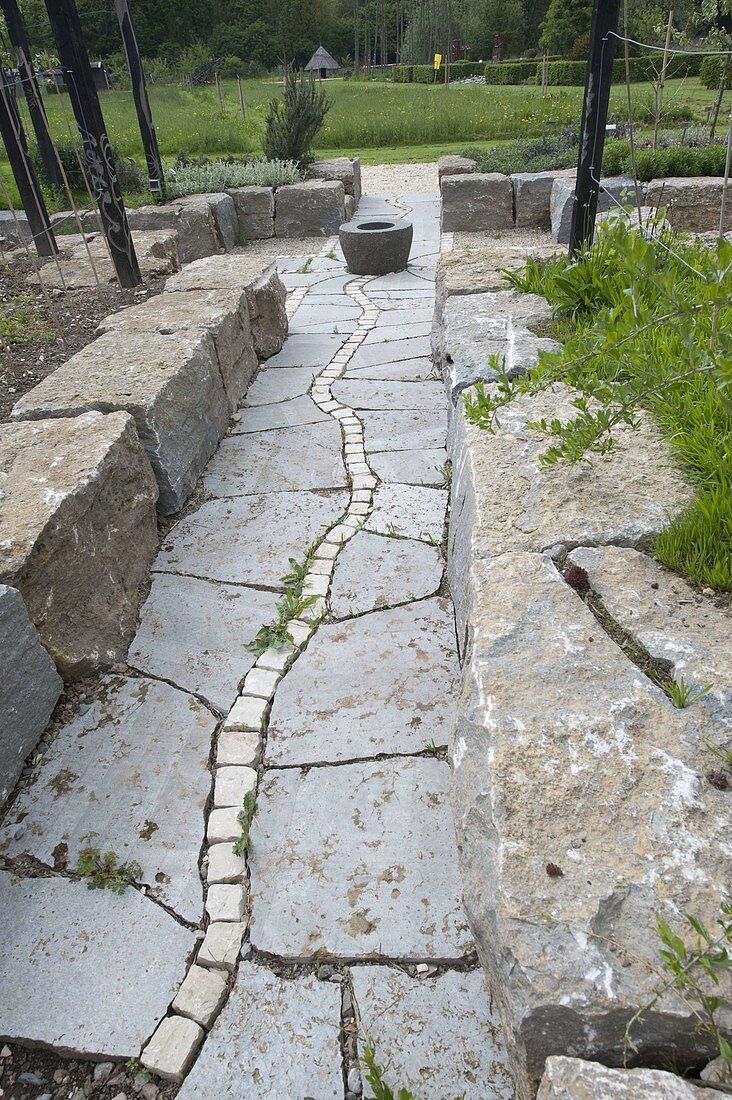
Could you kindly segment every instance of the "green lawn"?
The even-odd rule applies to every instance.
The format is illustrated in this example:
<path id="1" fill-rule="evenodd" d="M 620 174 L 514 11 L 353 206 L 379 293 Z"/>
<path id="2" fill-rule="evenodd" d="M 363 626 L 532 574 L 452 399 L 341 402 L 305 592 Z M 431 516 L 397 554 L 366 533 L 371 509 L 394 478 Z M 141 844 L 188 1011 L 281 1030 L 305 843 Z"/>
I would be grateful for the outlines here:
<path id="1" fill-rule="evenodd" d="M 477 85 L 432 86 L 332 80 L 323 85 L 332 105 L 314 149 L 320 155 L 359 154 L 366 163 L 398 163 L 435 159 L 445 152 L 462 150 L 471 143 L 483 145 L 519 137 L 537 136 L 579 120 L 582 92 L 580 88 L 553 88 L 545 98 L 538 87 L 488 87 Z M 259 151 L 268 101 L 281 91 L 277 83 L 253 80 L 244 82 L 247 118 L 241 118 L 236 83 L 224 84 L 224 112 L 220 110 L 213 86 L 188 90 L 174 86 L 150 88 L 151 103 L 163 156 L 171 162 L 181 149 L 196 155 L 227 155 Z M 141 143 L 129 91 L 102 93 L 102 106 L 111 140 L 123 154 L 142 161 Z M 701 123 L 713 95 L 694 80 L 669 81 L 666 101 L 669 125 L 685 113 Z M 55 138 L 68 141 L 75 128 L 68 97 L 52 95 L 45 100 Z M 647 119 L 653 96 L 648 86 L 633 85 L 634 108 L 641 120 Z M 612 90 L 611 110 L 619 117 L 626 117 L 625 88 L 618 86 Z M 17 201 L 4 151 L 0 149 L 0 175 Z"/>

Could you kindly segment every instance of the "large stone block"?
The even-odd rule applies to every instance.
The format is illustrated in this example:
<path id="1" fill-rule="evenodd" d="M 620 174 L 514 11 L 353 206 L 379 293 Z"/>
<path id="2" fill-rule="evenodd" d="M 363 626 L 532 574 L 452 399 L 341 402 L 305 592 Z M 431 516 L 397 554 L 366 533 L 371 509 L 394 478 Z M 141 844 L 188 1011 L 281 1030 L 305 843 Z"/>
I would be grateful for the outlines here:
<path id="1" fill-rule="evenodd" d="M 0 808 L 8 798 L 21 772 L 25 759 L 35 746 L 46 725 L 63 687 L 52 660 L 41 644 L 38 633 L 29 618 L 21 594 L 15 589 L 0 583 Z"/>
<path id="2" fill-rule="evenodd" d="M 721 206 L 724 183 L 722 178 L 713 177 L 673 178 L 652 180 L 647 187 L 647 202 L 649 206 L 664 209 L 667 222 L 673 227 L 681 231 L 694 232 L 718 231 L 720 223 Z M 724 230 L 732 230 L 732 203 L 728 202 Z"/>
<path id="3" fill-rule="evenodd" d="M 250 240 L 271 238 L 274 234 L 274 216 L 275 208 L 273 187 L 248 186 L 229 190 L 229 194 L 233 200 L 237 222 L 238 243 Z"/>
<path id="4" fill-rule="evenodd" d="M 343 184 L 346 196 L 352 196 L 357 205 L 361 195 L 361 183 L 360 158 L 336 157 L 319 159 L 309 166 L 307 172 L 308 179 L 336 180 Z"/>
<path id="5" fill-rule="evenodd" d="M 0 240 L 4 240 L 13 245 L 19 245 L 24 242 L 29 243 L 33 239 L 26 215 L 21 211 L 1 210 L 0 215 Z"/>
<path id="6" fill-rule="evenodd" d="M 58 238 L 59 247 L 63 250 L 61 257 L 44 263 L 42 273 L 44 287 L 74 289 L 90 288 L 116 282 L 117 276 L 106 241 L 98 231 L 94 237 L 71 234 Z M 169 229 L 152 231 L 134 231 L 131 236 L 141 273 L 145 277 L 155 277 L 179 270 L 180 264 L 177 233 Z M 35 283 L 40 281 L 37 274 L 33 272 L 28 281 Z"/>
<path id="7" fill-rule="evenodd" d="M 493 435 L 468 422 L 461 406 L 452 417 L 449 453 L 453 462 L 452 507 L 450 537 L 449 576 L 461 637 L 466 618 L 467 580 L 473 561 L 516 550 L 540 552 L 562 542 L 568 547 L 612 543 L 629 546 L 645 546 L 689 499 L 691 488 L 672 461 L 666 444 L 647 423 L 637 432 L 625 427 L 617 432 L 617 447 L 610 453 L 573 466 L 563 462 L 545 468 L 540 461 L 550 442 L 542 433 L 527 426 L 531 420 L 568 419 L 574 412 L 571 390 L 559 387 L 536 398 L 520 398 L 500 414 L 500 425 Z"/>
<path id="8" fill-rule="evenodd" d="M 154 230 L 171 229 L 178 232 L 180 263 L 189 263 L 199 258 L 219 252 L 219 241 L 215 222 L 210 204 L 199 196 L 190 196 L 170 204 L 160 205 L 149 205 L 129 210 L 127 214 L 130 228 L 134 230 Z"/>
<path id="9" fill-rule="evenodd" d="M 438 178 L 441 183 L 444 176 L 471 174 L 477 171 L 477 163 L 474 159 L 457 155 L 444 155 L 438 159 Z"/>
<path id="10" fill-rule="evenodd" d="M 108 332 L 73 356 L 70 360 L 25 395 L 14 407 L 12 417 L 16 420 L 35 420 L 50 417 L 69 417 L 93 409 L 105 412 L 124 410 L 131 413 L 159 485 L 158 511 L 165 516 L 179 510 L 192 490 L 205 465 L 217 447 L 228 426 L 229 406 L 211 335 L 195 328 L 167 334 L 128 331 Z"/>
<path id="11" fill-rule="evenodd" d="M 552 316 L 551 308 L 543 297 L 505 290 L 478 294 L 450 296 L 441 308 L 441 324 L 434 327 L 432 344 L 434 364 L 442 371 L 450 401 L 455 404 L 464 390 L 479 381 L 495 381 L 499 373 L 497 366 L 502 364 L 512 378 L 536 366 L 540 351 L 559 351 L 559 345 L 553 340 L 537 335 L 531 330 L 536 326 L 545 326 Z M 498 356 L 498 365 L 491 361 L 490 356 Z"/>
<path id="12" fill-rule="evenodd" d="M 528 258 L 547 259 L 557 255 L 561 250 L 554 245 L 534 244 L 530 246 L 513 245 L 508 243 L 489 248 L 475 249 L 457 249 L 441 253 L 438 260 L 436 275 L 436 291 L 438 312 L 447 297 L 454 295 L 481 294 L 490 290 L 505 290 L 508 285 L 503 273 L 508 270 L 516 270 L 524 267 Z"/>
<path id="13" fill-rule="evenodd" d="M 0 581 L 18 588 L 43 643 L 65 678 L 82 676 L 121 660 L 135 630 L 140 588 L 156 550 L 155 483 L 131 417 L 120 412 L 106 417 L 95 411 L 72 419 L 37 420 L 3 426 L 0 436 Z"/>
<path id="14" fill-rule="evenodd" d="M 285 238 L 329 236 L 337 233 L 340 226 L 345 220 L 345 188 L 339 180 L 315 180 L 279 187 L 275 192 L 275 236 Z"/>
<path id="15" fill-rule="evenodd" d="M 570 237 L 575 188 L 574 179 L 559 175 L 555 179 L 552 187 L 550 205 L 552 241 L 559 244 L 568 244 Z M 612 209 L 624 209 L 636 207 L 635 183 L 631 177 L 619 176 L 602 180 L 602 188 L 599 194 L 597 208 L 599 214 Z M 641 195 L 641 206 L 644 200 L 644 186 L 639 184 Z"/>
<path id="16" fill-rule="evenodd" d="M 207 333 L 211 336 L 231 411 L 237 408 L 257 368 L 257 357 L 252 336 L 246 292 L 234 288 L 205 291 L 177 292 L 155 296 L 137 305 L 110 315 L 101 322 L 97 330 L 101 334 L 112 331 L 169 334 L 183 331 L 196 330 Z"/>
<path id="17" fill-rule="evenodd" d="M 515 223 L 517 228 L 534 228 L 549 229 L 551 225 L 551 196 L 554 180 L 558 178 L 573 181 L 576 174 L 574 170 L 566 171 L 548 171 L 533 173 L 516 173 L 511 176 L 514 193 Z"/>
<path id="18" fill-rule="evenodd" d="M 166 292 L 236 289 L 245 291 L 254 346 L 258 356 L 264 360 L 280 350 L 288 332 L 288 323 L 285 305 L 286 291 L 274 264 L 267 265 L 259 258 L 244 253 L 221 257 L 211 257 L 192 263 L 166 283 Z"/>
<path id="19" fill-rule="evenodd" d="M 474 232 L 513 228 L 513 189 L 509 177 L 498 173 L 468 173 L 444 176 L 441 183 L 442 205 L 442 228 L 443 232 L 463 231 Z"/>
<path id="20" fill-rule="evenodd" d="M 631 1027 L 631 1036 L 643 1061 L 686 1068 L 701 1064 L 716 1051 L 715 1039 L 698 1028 L 693 1006 L 669 988 L 654 1002 L 660 983 L 656 915 L 660 914 L 685 936 L 685 911 L 714 926 L 732 875 L 728 811 L 724 794 L 703 782 L 698 770 L 708 734 L 708 716 L 703 709 L 679 710 L 626 656 L 546 555 L 516 552 L 473 563 L 470 573 L 469 641 L 452 750 L 455 814 L 467 912 L 509 1042 L 518 1098 L 528 1098 L 548 1056 L 562 1051 L 623 1065 L 626 1027 L 640 1005 L 655 1002 Z M 726 976 L 716 991 L 727 1002 L 732 996 L 732 976 Z"/>
<path id="21" fill-rule="evenodd" d="M 710 1092 L 675 1074 L 653 1069 L 617 1069 L 575 1058 L 556 1056 L 548 1059 L 536 1100 L 709 1100 Z"/>

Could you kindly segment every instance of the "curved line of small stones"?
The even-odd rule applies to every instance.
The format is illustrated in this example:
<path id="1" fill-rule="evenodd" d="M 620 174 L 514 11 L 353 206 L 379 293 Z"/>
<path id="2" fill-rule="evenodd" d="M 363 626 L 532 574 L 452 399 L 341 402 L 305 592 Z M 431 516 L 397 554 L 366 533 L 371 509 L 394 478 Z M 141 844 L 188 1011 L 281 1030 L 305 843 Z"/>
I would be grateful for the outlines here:
<path id="1" fill-rule="evenodd" d="M 179 1080 L 185 1075 L 233 988 L 248 924 L 248 866 L 246 856 L 235 854 L 234 843 L 241 835 L 239 816 L 246 794 L 258 795 L 269 714 L 277 686 L 317 630 L 327 611 L 327 598 L 337 558 L 342 546 L 356 533 L 371 510 L 377 480 L 366 461 L 362 423 L 350 408 L 333 398 L 331 384 L 344 375 L 349 362 L 375 324 L 379 310 L 362 291 L 369 278 L 356 278 L 345 284 L 345 293 L 363 309 L 356 328 L 325 368 L 314 379 L 309 393 L 318 408 L 340 422 L 342 432 L 344 461 L 351 484 L 350 504 L 344 516 L 328 530 L 317 548 L 303 584 L 303 596 L 317 597 L 302 618 L 287 623 L 294 644 L 264 651 L 246 675 L 239 694 L 220 730 L 214 753 L 213 805 L 207 817 L 205 852 L 201 862 L 205 872 L 206 894 L 205 909 L 209 922 L 205 935 L 166 1016 L 142 1051 L 141 1062 L 152 1073 Z M 297 288 L 288 301 L 288 318 L 299 307 L 309 288 Z M 327 241 L 321 253 L 329 252 L 334 245 Z"/>

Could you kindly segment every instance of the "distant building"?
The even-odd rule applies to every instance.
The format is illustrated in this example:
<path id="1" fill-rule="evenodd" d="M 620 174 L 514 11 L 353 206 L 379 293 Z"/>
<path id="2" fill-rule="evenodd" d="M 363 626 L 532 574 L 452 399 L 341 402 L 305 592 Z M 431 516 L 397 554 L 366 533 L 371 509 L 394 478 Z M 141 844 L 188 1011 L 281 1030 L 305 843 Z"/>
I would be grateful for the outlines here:
<path id="1" fill-rule="evenodd" d="M 108 74 L 103 62 L 101 60 L 91 62 L 91 69 L 95 87 L 99 91 L 103 91 L 110 90 L 111 86 Z M 66 82 L 64 72 L 61 67 L 53 67 L 40 71 L 38 74 L 39 78 L 44 79 L 60 87 L 65 87 Z"/>
<path id="2" fill-rule="evenodd" d="M 321 45 L 315 52 L 311 59 L 305 66 L 305 71 L 317 71 L 321 78 L 326 78 L 329 74 L 341 69 L 339 64 Z"/>

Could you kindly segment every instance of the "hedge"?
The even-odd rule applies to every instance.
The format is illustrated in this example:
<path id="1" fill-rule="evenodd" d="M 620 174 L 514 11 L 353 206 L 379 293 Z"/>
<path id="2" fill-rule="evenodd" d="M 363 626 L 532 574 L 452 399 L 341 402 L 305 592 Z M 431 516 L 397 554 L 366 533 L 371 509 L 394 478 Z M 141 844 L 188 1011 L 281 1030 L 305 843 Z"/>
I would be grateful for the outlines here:
<path id="1" fill-rule="evenodd" d="M 537 67 L 535 60 L 525 61 L 490 63 L 485 66 L 485 76 L 486 84 L 495 85 L 502 85 L 521 84 L 529 80 L 533 83 L 536 79 Z M 539 81 L 541 67 L 539 65 Z"/>
<path id="2" fill-rule="evenodd" d="M 636 165 L 639 179 L 645 182 L 655 179 L 672 177 L 723 176 L 726 156 L 725 144 L 720 143 L 707 146 L 671 146 L 655 150 L 639 149 L 636 154 Z M 631 173 L 631 162 L 630 147 L 628 141 L 612 141 L 605 144 L 602 173 L 606 177 Z"/>
<path id="3" fill-rule="evenodd" d="M 723 57 L 717 56 L 706 56 L 701 62 L 699 75 L 702 84 L 709 89 L 717 90 L 721 81 L 724 61 Z M 726 88 L 732 88 L 732 66 L 729 67 L 726 83 Z"/>
<path id="4" fill-rule="evenodd" d="M 586 72 L 586 63 L 574 61 L 557 61 L 548 63 L 548 81 L 550 85 L 569 86 L 584 86 Z M 630 80 L 635 83 L 652 80 L 659 74 L 662 63 L 662 55 L 658 53 L 629 58 Z M 667 68 L 667 78 L 699 76 L 702 60 L 701 55 L 675 55 L 670 58 Z M 616 57 L 613 62 L 612 77 L 613 83 L 623 83 L 626 78 L 626 66 L 624 57 Z M 537 79 L 541 80 L 541 64 L 537 69 Z"/>
<path id="5" fill-rule="evenodd" d="M 455 61 L 450 64 L 449 69 L 449 74 L 451 79 L 456 80 L 477 76 L 482 76 L 485 68 L 484 64 L 480 62 L 464 61 Z"/>

